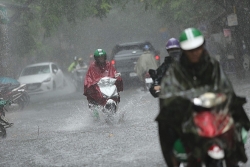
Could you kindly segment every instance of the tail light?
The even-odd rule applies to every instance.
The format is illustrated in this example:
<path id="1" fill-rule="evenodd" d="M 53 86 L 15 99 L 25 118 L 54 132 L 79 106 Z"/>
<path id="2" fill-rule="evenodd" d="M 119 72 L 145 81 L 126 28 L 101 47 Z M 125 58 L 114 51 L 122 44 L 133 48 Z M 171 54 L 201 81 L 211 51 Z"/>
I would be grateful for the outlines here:
<path id="1" fill-rule="evenodd" d="M 155 57 L 156 60 L 159 60 L 160 58 L 159 54 L 158 56 L 157 54 Z"/>
<path id="2" fill-rule="evenodd" d="M 111 60 L 111 64 L 114 65 L 115 65 L 115 60 Z"/>
<path id="3" fill-rule="evenodd" d="M 220 148 L 220 147 L 216 145 L 212 145 L 208 150 L 208 154 L 211 158 L 216 159 L 223 159 L 225 156 L 224 150 Z"/>

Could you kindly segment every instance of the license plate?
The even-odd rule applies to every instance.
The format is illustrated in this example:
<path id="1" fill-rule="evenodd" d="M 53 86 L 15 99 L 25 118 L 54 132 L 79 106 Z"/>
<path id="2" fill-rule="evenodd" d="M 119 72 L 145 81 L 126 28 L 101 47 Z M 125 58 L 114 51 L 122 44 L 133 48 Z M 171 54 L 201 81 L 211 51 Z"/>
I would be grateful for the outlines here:
<path id="1" fill-rule="evenodd" d="M 145 78 L 145 82 L 148 83 L 153 83 L 153 82 L 152 78 Z"/>
<path id="2" fill-rule="evenodd" d="M 138 75 L 136 74 L 138 73 L 132 72 L 128 75 L 131 77 L 134 77 Z"/>

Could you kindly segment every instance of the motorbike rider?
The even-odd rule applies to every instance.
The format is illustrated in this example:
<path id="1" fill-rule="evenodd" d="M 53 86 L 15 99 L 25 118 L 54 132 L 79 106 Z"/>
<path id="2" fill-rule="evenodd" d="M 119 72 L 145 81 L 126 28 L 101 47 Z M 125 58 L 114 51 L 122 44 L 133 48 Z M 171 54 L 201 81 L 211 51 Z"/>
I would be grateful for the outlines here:
<path id="1" fill-rule="evenodd" d="M 78 58 L 78 63 L 75 68 L 75 70 L 77 70 L 83 68 L 87 68 L 87 65 L 84 63 L 82 58 Z"/>
<path id="2" fill-rule="evenodd" d="M 8 118 L 7 120 L 6 118 L 2 112 L 1 111 L 0 116 L 1 121 L 2 121 L 9 127 L 13 125 L 14 123 L 9 122 Z"/>
<path id="3" fill-rule="evenodd" d="M 145 82 L 145 76 L 149 69 L 156 69 L 158 67 L 157 64 L 157 63 L 153 55 L 150 50 L 150 47 L 147 45 L 144 46 L 144 51 L 142 55 L 141 55 L 137 61 L 136 65 L 135 66 L 135 70 L 142 84 L 143 90 L 145 91 L 147 90 Z"/>
<path id="4" fill-rule="evenodd" d="M 72 62 L 68 68 L 68 72 L 72 72 L 76 67 L 78 63 L 78 58 L 76 55 L 74 58 L 74 61 Z"/>
<path id="5" fill-rule="evenodd" d="M 115 84 L 117 88 L 117 92 L 119 92 L 123 91 L 123 84 L 122 79 L 119 73 L 118 74 L 116 70 L 114 67 L 110 62 L 106 60 L 107 56 L 106 52 L 102 49 L 97 49 L 94 53 L 94 57 L 95 61 L 91 63 L 87 72 L 84 82 L 84 93 L 83 93 L 87 98 L 89 105 L 90 109 L 92 105 L 99 105 L 104 106 L 107 100 L 103 97 L 97 84 L 101 78 L 106 77 L 116 78 L 117 79 Z M 120 102 L 120 97 L 118 97 L 117 101 Z"/>
<path id="6" fill-rule="evenodd" d="M 155 97 L 158 97 L 159 95 L 160 87 L 161 89 L 160 85 L 162 77 L 163 77 L 168 69 L 171 65 L 173 61 L 178 61 L 179 57 L 180 57 L 181 51 L 180 47 L 179 42 L 178 40 L 174 38 L 170 38 L 167 42 L 166 45 L 166 49 L 169 55 L 170 56 L 166 56 L 163 63 L 157 68 L 156 73 L 156 79 L 155 77 L 154 82 L 151 86 L 149 90 L 151 94 Z"/>
<path id="7" fill-rule="evenodd" d="M 179 62 L 174 62 L 161 81 L 160 102 L 160 112 L 156 119 L 158 123 L 159 136 L 162 152 L 168 166 L 169 167 L 179 166 L 175 159 L 172 159 L 173 155 L 172 151 L 175 140 L 181 137 L 185 146 L 191 152 L 195 149 L 201 151 L 202 147 L 197 145 L 197 140 L 188 140 L 182 132 L 182 126 L 185 121 L 191 118 L 192 114 L 192 103 L 186 97 L 190 94 L 194 96 L 199 94 L 200 91 L 209 91 L 225 93 L 231 98 L 229 109 L 234 120 L 234 122 L 245 128 L 248 131 L 250 127 L 250 122 L 242 106 L 246 101 L 246 99 L 241 97 L 236 96 L 231 84 L 221 68 L 219 62 L 209 55 L 208 51 L 204 48 L 205 42 L 204 36 L 198 29 L 192 28 L 188 28 L 181 33 L 180 38 L 180 44 L 182 51 Z M 227 157 L 227 164 L 231 167 L 235 167 L 239 161 L 246 162 L 247 160 L 244 145 L 241 141 L 236 141 L 236 150 Z M 188 167 L 194 167 L 196 162 L 194 157 L 190 155 L 188 162 Z"/>

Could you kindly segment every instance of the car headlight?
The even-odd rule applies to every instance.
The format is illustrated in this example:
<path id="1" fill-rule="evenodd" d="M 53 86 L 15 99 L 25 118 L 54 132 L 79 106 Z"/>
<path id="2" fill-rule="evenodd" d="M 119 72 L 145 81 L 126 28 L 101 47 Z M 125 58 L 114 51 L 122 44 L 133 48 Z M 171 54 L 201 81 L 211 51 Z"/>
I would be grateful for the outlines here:
<path id="1" fill-rule="evenodd" d="M 43 81 L 43 82 L 47 82 L 51 81 L 51 77 L 48 78 Z"/>

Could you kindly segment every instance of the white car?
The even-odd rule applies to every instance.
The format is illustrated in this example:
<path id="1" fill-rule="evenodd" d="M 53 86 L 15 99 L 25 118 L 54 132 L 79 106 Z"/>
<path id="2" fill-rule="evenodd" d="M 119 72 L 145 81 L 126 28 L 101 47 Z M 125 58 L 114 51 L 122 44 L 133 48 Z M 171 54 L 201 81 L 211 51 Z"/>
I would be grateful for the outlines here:
<path id="1" fill-rule="evenodd" d="M 18 79 L 19 83 L 26 84 L 26 88 L 28 93 L 39 93 L 54 90 L 59 87 L 63 87 L 65 84 L 64 74 L 63 73 L 54 62 L 45 62 L 43 63 L 39 63 L 26 66 L 22 71 L 19 78 Z"/>

